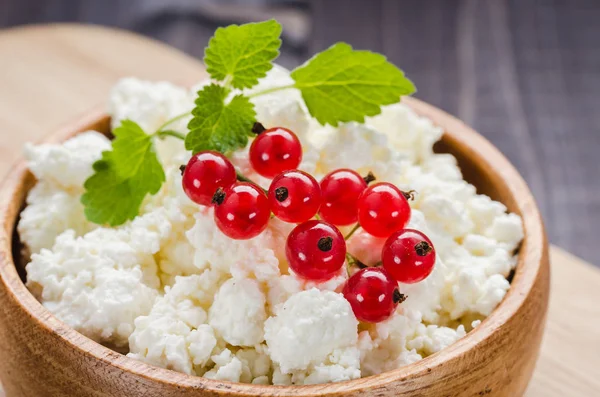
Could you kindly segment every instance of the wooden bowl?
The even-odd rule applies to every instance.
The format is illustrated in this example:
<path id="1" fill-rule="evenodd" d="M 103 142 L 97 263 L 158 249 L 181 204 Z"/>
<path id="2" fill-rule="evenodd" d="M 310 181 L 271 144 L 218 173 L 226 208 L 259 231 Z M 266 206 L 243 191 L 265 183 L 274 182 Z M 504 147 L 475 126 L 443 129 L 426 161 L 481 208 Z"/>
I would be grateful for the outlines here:
<path id="1" fill-rule="evenodd" d="M 525 390 L 534 368 L 544 328 L 549 292 L 548 248 L 542 221 L 534 200 L 523 179 L 503 155 L 484 138 L 455 118 L 425 103 L 409 98 L 404 101 L 420 114 L 430 118 L 447 131 L 435 150 L 452 153 L 457 157 L 466 179 L 475 185 L 480 192 L 504 203 L 509 209 L 523 217 L 525 234 L 511 288 L 502 302 L 490 316 L 465 337 L 447 348 L 420 361 L 393 371 L 352 381 L 322 385 L 281 387 L 230 383 L 195 377 L 151 366 L 124 356 L 94 342 L 60 322 L 34 298 L 23 284 L 24 274 L 20 261 L 15 225 L 27 193 L 35 181 L 22 160 L 11 172 L 0 188 L 0 311 L 0 375 L 8 397 L 73 396 L 117 397 L 226 396 L 343 396 L 521 396 Z M 59 142 L 83 130 L 92 129 L 109 132 L 109 117 L 97 112 L 51 136 L 48 141 Z"/>

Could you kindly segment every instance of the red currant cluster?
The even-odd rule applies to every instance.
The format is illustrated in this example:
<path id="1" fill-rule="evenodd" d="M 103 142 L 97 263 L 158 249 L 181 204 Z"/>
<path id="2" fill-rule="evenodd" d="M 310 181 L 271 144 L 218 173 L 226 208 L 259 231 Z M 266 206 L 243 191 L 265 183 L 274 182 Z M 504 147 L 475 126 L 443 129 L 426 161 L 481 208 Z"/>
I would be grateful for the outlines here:
<path id="1" fill-rule="evenodd" d="M 415 283 L 423 280 L 432 272 L 435 261 L 435 251 L 429 238 L 419 231 L 405 228 L 410 218 L 411 209 L 408 201 L 410 194 L 404 193 L 392 184 L 384 182 L 368 185 L 376 179 L 370 173 L 364 178 L 351 169 L 335 170 L 324 177 L 319 184 L 310 174 L 296 169 L 302 160 L 302 145 L 293 132 L 282 127 L 265 129 L 258 122 L 253 129 L 258 135 L 252 143 L 249 153 L 250 164 L 259 175 L 273 180 L 267 192 L 237 173 L 230 161 L 220 153 L 206 151 L 194 155 L 183 169 L 183 189 L 191 200 L 201 205 L 214 207 L 214 222 L 224 234 L 233 239 L 250 239 L 264 231 L 272 214 L 285 222 L 298 224 L 287 237 L 286 254 L 290 268 L 299 276 L 309 280 L 324 281 L 338 274 L 346 261 L 363 265 L 347 252 L 346 239 L 337 227 L 357 224 L 373 236 L 386 238 L 381 255 L 381 266 L 365 267 L 353 274 L 343 288 L 343 294 L 350 303 L 357 318 L 366 322 L 378 322 L 387 319 L 405 298 L 399 291 L 398 282 Z"/>

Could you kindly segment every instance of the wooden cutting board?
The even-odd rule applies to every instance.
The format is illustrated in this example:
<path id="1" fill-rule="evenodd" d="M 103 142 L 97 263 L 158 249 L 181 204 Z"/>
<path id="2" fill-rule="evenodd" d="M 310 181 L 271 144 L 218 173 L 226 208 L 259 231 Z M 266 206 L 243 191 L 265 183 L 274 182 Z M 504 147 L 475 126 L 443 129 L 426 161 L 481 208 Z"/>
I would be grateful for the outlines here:
<path id="1" fill-rule="evenodd" d="M 93 108 L 104 104 L 110 88 L 119 77 L 134 76 L 151 80 L 166 80 L 187 84 L 200 80 L 204 75 L 204 69 L 199 61 L 161 43 L 124 31 L 99 27 L 75 25 L 46 25 L 3 30 L 0 34 L 0 175 L 9 172 L 10 166 L 18 157 L 25 142 L 39 140 L 65 123 Z M 547 328 L 539 362 L 526 397 L 600 396 L 600 270 L 557 247 L 551 247 L 552 272 L 551 299 Z"/>

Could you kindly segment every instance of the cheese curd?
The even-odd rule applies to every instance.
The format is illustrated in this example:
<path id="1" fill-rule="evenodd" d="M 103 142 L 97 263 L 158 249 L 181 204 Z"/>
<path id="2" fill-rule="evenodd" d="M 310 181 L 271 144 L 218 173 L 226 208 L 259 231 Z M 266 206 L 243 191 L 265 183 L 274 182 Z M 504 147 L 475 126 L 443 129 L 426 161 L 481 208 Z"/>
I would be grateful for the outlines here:
<path id="1" fill-rule="evenodd" d="M 74 193 L 79 193 L 83 191 L 83 185 L 85 181 L 92 173 L 92 164 L 101 157 L 101 153 L 106 150 L 110 150 L 110 142 L 106 136 L 94 131 L 88 131 L 77 135 L 61 145 L 53 144 L 42 144 L 38 145 L 26 144 L 24 152 L 28 167 L 37 179 L 53 184 L 58 188 Z"/>
<path id="2" fill-rule="evenodd" d="M 366 175 L 370 170 L 374 174 L 378 181 L 392 181 L 401 168 L 401 162 L 404 157 L 400 152 L 396 151 L 390 146 L 388 137 L 384 134 L 365 124 L 352 122 L 341 124 L 337 129 L 329 128 L 324 128 L 322 132 L 322 141 L 321 152 L 317 166 L 319 173 L 323 175 L 339 168 L 348 168 L 353 169 L 362 175 Z"/>
<path id="3" fill-rule="evenodd" d="M 26 266 L 28 287 L 49 310 L 70 326 L 96 341 L 123 347 L 134 328 L 134 319 L 150 311 L 160 285 L 157 275 L 157 267 L 153 255 L 159 250 L 161 241 L 169 231 L 169 224 L 161 213 L 151 213 L 137 218 L 131 223 L 119 229 L 98 228 L 82 237 L 76 237 L 73 230 L 68 230 L 58 236 L 52 250 L 44 249 L 38 254 L 33 254 L 30 263 Z"/>
<path id="4" fill-rule="evenodd" d="M 31 254 L 38 253 L 43 249 L 49 249 L 53 246 L 57 236 L 67 229 L 73 230 L 76 235 L 80 236 L 97 227 L 87 220 L 84 214 L 83 206 L 80 201 L 80 196 L 58 188 L 47 181 L 40 181 L 33 188 L 27 196 L 25 209 L 21 212 L 21 216 L 17 227 L 21 241 L 25 244 Z"/>
<path id="5" fill-rule="evenodd" d="M 283 247 L 285 243 L 285 235 L 281 234 L 272 224 L 265 232 L 250 240 L 232 240 L 219 231 L 214 221 L 212 209 L 203 208 L 195 214 L 195 224 L 187 233 L 187 237 L 195 249 L 194 264 L 199 269 L 209 268 L 218 269 L 223 272 L 229 273 L 236 278 L 252 277 L 260 281 L 265 281 L 280 275 L 279 263 L 284 257 L 284 253 L 276 247 Z"/>
<path id="6" fill-rule="evenodd" d="M 286 89 L 251 98 L 259 121 L 267 127 L 286 127 L 297 133 L 304 150 L 300 168 L 319 178 L 337 168 L 349 167 L 364 175 L 371 170 L 379 180 L 389 181 L 405 191 L 416 190 L 408 227 L 427 233 L 437 250 L 436 264 L 430 276 L 420 283 L 398 286 L 407 297 L 388 320 L 375 324 L 358 323 L 348 302 L 339 293 L 348 276 L 345 270 L 326 282 L 305 281 L 290 271 L 284 253 L 286 237 L 294 226 L 273 218 L 264 233 L 250 240 L 232 240 L 223 235 L 215 225 L 212 209 L 199 207 L 188 199 L 182 189 L 179 166 L 186 163 L 191 155 L 175 137 L 154 142 L 167 179 L 158 193 L 145 199 L 138 218 L 117 228 L 105 228 L 87 222 L 79 200 L 94 163 L 111 144 L 101 133 L 85 132 L 61 144 L 27 145 L 26 151 L 29 167 L 39 181 L 29 194 L 18 228 L 21 239 L 33 254 L 27 268 L 27 285 L 35 296 L 62 321 L 95 341 L 127 351 L 129 357 L 160 367 L 222 381 L 283 385 L 337 382 L 376 374 L 411 364 L 456 342 L 488 316 L 504 297 L 510 286 L 507 278 L 517 262 L 514 253 L 524 236 L 521 219 L 465 181 L 453 155 L 433 153 L 433 144 L 442 136 L 442 130 L 401 103 L 383 107 L 380 115 L 367 118 L 364 124 L 350 123 L 324 127 L 311 118 L 298 90 Z M 108 106 L 114 128 L 126 117 L 135 121 L 148 133 L 153 133 L 171 118 L 191 110 L 195 92 L 166 83 L 152 83 L 131 78 L 120 81 L 111 92 Z M 359 231 L 348 241 L 348 250 L 366 264 L 376 265 L 384 240 Z M 270 181 L 253 173 L 248 160 L 248 146 L 229 155 L 238 170 L 267 188 Z M 293 83 L 287 71 L 276 66 L 250 93 Z M 168 127 L 185 134 L 189 116 L 180 117 Z"/>
<path id="7" fill-rule="evenodd" d="M 173 287 L 166 287 L 164 296 L 158 298 L 147 315 L 142 315 L 135 319 L 135 330 L 129 337 L 129 356 L 154 365 L 190 374 L 196 374 L 194 367 L 201 368 L 210 361 L 218 341 L 213 328 L 206 323 L 208 318 L 207 310 L 211 305 L 214 296 L 222 279 L 220 274 L 211 270 L 207 270 L 200 275 L 193 275 L 185 277 L 176 277 Z"/>
<path id="8" fill-rule="evenodd" d="M 86 131 L 68 140 L 63 145 L 51 144 L 32 145 L 28 143 L 25 147 L 25 156 L 29 169 L 37 179 L 38 183 L 29 193 L 26 200 L 27 206 L 21 213 L 18 229 L 21 240 L 32 254 L 40 252 L 42 248 L 50 249 L 53 245 L 57 236 L 67 229 L 71 229 L 78 235 L 82 235 L 96 227 L 85 218 L 80 198 L 83 190 L 83 183 L 93 173 L 92 164 L 101 157 L 102 151 L 110 149 L 110 141 L 103 135 L 94 131 Z"/>
<path id="9" fill-rule="evenodd" d="M 257 281 L 250 279 L 230 279 L 224 283 L 215 296 L 209 314 L 209 323 L 227 343 L 236 346 L 253 346 L 261 343 L 264 338 L 263 328 L 266 317 L 265 304 L 266 299 Z"/>
<path id="10" fill-rule="evenodd" d="M 140 125 L 144 131 L 151 133 L 155 131 L 168 120 L 193 109 L 194 96 L 187 90 L 167 82 L 153 82 L 145 81 L 134 78 L 124 78 L 117 83 L 110 92 L 108 104 L 108 111 L 112 118 L 112 125 L 115 129 L 123 119 L 128 119 L 134 121 Z M 186 120 L 180 120 L 169 128 L 181 129 L 185 128 Z"/>
<path id="11" fill-rule="evenodd" d="M 286 373 L 299 370 L 306 370 L 310 367 L 324 363 L 328 356 L 338 349 L 350 348 L 356 343 L 358 322 L 354 316 L 349 303 L 340 294 L 329 291 L 320 291 L 314 288 L 293 295 L 286 301 L 276 315 L 266 320 L 264 328 L 264 337 L 269 348 L 271 358 L 279 367 L 282 373 Z"/>

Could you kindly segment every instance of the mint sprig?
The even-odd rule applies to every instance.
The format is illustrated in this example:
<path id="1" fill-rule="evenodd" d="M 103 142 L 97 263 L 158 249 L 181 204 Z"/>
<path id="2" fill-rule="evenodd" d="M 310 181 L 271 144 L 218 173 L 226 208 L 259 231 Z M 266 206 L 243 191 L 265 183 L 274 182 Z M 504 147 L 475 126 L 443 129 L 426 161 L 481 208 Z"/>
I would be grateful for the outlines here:
<path id="1" fill-rule="evenodd" d="M 94 164 L 94 174 L 83 184 L 86 190 L 82 198 L 87 219 L 93 222 L 113 226 L 119 225 L 135 217 L 146 195 L 157 193 L 165 179 L 165 174 L 154 150 L 154 139 L 169 136 L 185 140 L 185 148 L 195 153 L 204 150 L 213 150 L 226 153 L 246 146 L 256 114 L 250 98 L 286 89 L 299 89 L 311 116 L 321 123 L 337 126 L 341 122 L 357 121 L 362 123 L 365 117 L 380 114 L 381 106 L 398 102 L 401 96 L 415 93 L 415 87 L 402 71 L 386 60 L 385 56 L 371 52 L 355 50 L 348 44 L 338 43 L 316 55 L 303 65 L 292 71 L 293 84 L 265 89 L 248 95 L 238 90 L 255 87 L 273 66 L 273 61 L 279 55 L 281 26 L 275 19 L 264 22 L 230 26 L 217 29 L 206 50 L 204 60 L 207 70 L 214 82 L 198 91 L 187 136 L 165 128 L 173 121 L 189 116 L 189 113 L 180 115 L 169 121 L 152 134 L 148 134 L 132 121 L 125 120 L 114 132 L 116 138 L 113 142 L 111 151 L 104 152 L 102 158 Z"/>

